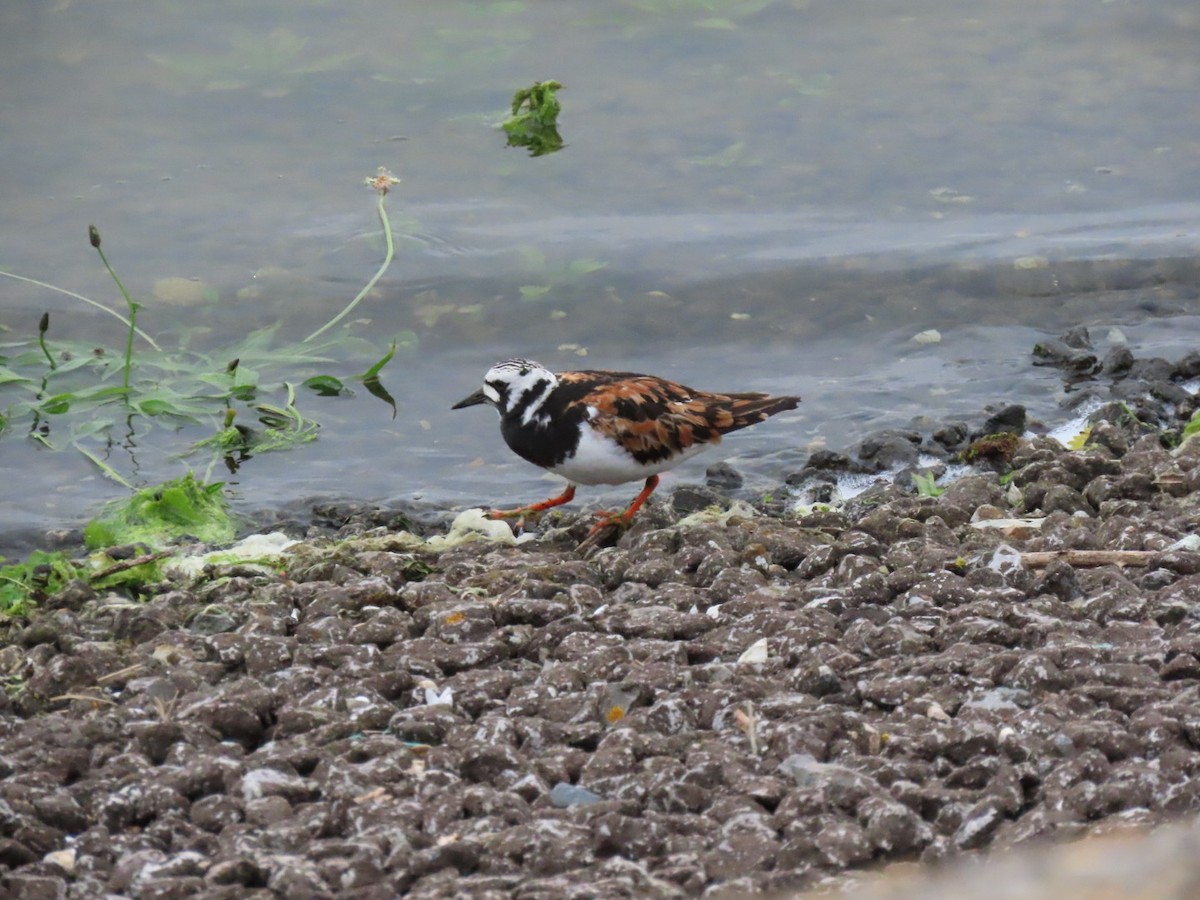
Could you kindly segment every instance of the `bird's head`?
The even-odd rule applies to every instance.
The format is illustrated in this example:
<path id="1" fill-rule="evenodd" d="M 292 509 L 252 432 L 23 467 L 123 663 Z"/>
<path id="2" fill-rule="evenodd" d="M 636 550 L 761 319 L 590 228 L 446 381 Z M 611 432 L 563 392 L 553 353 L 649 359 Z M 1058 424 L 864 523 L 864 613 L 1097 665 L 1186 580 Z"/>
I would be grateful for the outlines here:
<path id="1" fill-rule="evenodd" d="M 521 358 L 514 358 L 498 363 L 490 368 L 484 378 L 482 387 L 454 405 L 452 410 L 487 403 L 496 408 L 501 417 L 514 412 L 525 418 L 530 417 L 539 407 L 544 398 L 557 382 L 555 375 L 539 363 Z"/>

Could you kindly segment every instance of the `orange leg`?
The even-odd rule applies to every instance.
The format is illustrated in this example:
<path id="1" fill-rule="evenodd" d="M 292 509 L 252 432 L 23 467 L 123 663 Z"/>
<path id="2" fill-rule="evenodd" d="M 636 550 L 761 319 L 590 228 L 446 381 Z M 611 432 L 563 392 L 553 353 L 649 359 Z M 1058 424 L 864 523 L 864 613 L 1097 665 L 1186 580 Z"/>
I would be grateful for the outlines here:
<path id="1" fill-rule="evenodd" d="M 558 496 L 541 502 L 510 510 L 492 509 L 487 516 L 492 519 L 522 518 L 530 514 L 535 514 L 554 507 L 569 503 L 575 496 L 576 488 L 574 484 L 569 484 L 564 492 Z"/>
<path id="2" fill-rule="evenodd" d="M 657 487 L 660 481 L 658 475 L 653 475 L 646 479 L 643 489 L 623 513 L 616 515 L 609 513 L 601 513 L 602 519 L 594 525 L 585 541 L 589 540 L 597 535 L 603 530 L 610 527 L 616 527 L 622 529 L 628 528 L 634 516 Z"/>

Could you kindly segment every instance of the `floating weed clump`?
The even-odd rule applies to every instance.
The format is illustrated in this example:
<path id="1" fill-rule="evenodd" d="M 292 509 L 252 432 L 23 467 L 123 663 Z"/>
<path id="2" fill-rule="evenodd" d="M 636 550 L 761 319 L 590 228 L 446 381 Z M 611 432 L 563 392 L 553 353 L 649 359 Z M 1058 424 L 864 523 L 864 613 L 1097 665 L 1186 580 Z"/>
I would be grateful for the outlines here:
<path id="1" fill-rule="evenodd" d="M 562 106 L 555 93 L 564 86 L 555 80 L 545 80 L 516 91 L 511 104 L 511 116 L 500 125 L 508 136 L 507 146 L 527 148 L 530 156 L 536 157 L 561 150 L 564 146 L 564 142 L 558 130 L 557 118 Z"/>
<path id="2" fill-rule="evenodd" d="M 84 530 L 85 545 L 92 550 L 120 545 L 143 544 L 153 548 L 161 548 L 181 538 L 192 538 L 208 543 L 221 543 L 231 541 L 236 533 L 236 522 L 230 510 L 221 482 L 207 484 L 199 482 L 190 471 L 181 478 L 138 491 L 128 499 L 111 504 L 105 515 L 89 523 Z"/>

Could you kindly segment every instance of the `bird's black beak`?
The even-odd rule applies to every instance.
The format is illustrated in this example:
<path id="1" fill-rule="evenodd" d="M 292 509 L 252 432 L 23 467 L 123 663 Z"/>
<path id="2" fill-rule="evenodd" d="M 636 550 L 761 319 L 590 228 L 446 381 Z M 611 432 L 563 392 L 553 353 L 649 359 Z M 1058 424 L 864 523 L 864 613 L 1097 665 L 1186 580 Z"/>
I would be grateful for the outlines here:
<path id="1" fill-rule="evenodd" d="M 452 406 L 451 409 L 460 409 L 472 406 L 486 403 L 487 399 L 481 388 Z"/>

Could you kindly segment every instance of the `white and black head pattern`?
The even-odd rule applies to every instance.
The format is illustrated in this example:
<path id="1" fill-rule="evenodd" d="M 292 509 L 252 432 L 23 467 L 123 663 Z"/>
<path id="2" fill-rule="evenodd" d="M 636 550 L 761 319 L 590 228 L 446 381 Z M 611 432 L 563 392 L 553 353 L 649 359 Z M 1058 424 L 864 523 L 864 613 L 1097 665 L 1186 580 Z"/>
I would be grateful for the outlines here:
<path id="1" fill-rule="evenodd" d="M 501 417 L 512 417 L 528 423 L 537 416 L 546 398 L 557 383 L 556 376 L 542 365 L 530 360 L 515 358 L 496 364 L 486 373 L 482 390 L 488 402 L 495 406 Z"/>
<path id="2" fill-rule="evenodd" d="M 537 465 L 549 468 L 573 454 L 580 437 L 579 423 L 589 414 L 585 406 L 577 406 L 569 410 L 563 408 L 563 399 L 559 377 L 537 362 L 522 358 L 512 358 L 496 364 L 487 371 L 481 388 L 455 405 L 454 409 L 483 404 L 491 404 L 499 412 L 502 436 L 514 452 Z"/>
<path id="3" fill-rule="evenodd" d="M 502 419 L 515 419 L 527 424 L 540 414 L 542 404 L 558 382 L 553 372 L 538 362 L 526 359 L 507 359 L 491 367 L 484 376 L 484 386 L 459 402 L 455 403 L 454 409 L 460 409 L 482 403 L 491 403 Z"/>
<path id="4" fill-rule="evenodd" d="M 541 414 L 544 402 L 557 383 L 557 378 L 553 373 L 537 362 L 521 358 L 513 358 L 496 364 L 489 369 L 484 378 L 483 387 L 455 405 L 455 409 L 484 403 L 494 406 L 502 419 L 513 419 L 528 424 Z"/>

